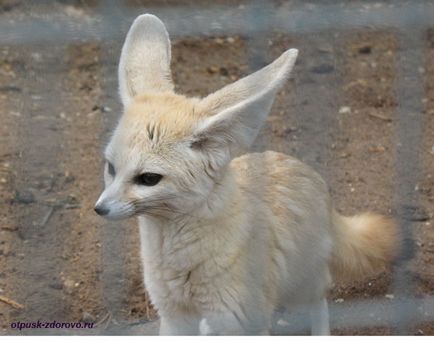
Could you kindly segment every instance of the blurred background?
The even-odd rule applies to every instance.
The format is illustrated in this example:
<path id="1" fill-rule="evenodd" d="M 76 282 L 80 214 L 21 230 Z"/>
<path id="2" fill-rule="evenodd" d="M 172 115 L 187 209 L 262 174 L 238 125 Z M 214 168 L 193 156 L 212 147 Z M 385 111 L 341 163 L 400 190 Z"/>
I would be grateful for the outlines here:
<path id="1" fill-rule="evenodd" d="M 251 1 L 229 0 L 123 0 L 56 0 L 47 1 L 0 0 L 0 334 L 156 334 L 158 320 L 143 286 L 136 221 L 109 223 L 94 215 L 93 206 L 102 188 L 102 150 L 122 111 L 117 91 L 117 64 L 125 34 L 136 16 L 146 12 L 156 14 L 164 21 L 172 38 L 172 68 L 177 91 L 192 96 L 203 96 L 263 66 L 291 47 L 299 48 L 300 53 L 292 78 L 277 98 L 265 125 L 254 146 L 254 151 L 275 150 L 292 155 L 313 166 L 328 181 L 337 210 L 347 215 L 369 210 L 396 217 L 406 244 L 391 270 L 367 280 L 347 285 L 336 285 L 329 296 L 332 334 L 395 334 L 434 335 L 434 59 L 434 5 L 432 1 L 293 0 Z M 13 330 L 12 321 L 90 321 L 96 324 L 94 330 Z M 303 316 L 283 313 L 276 315 L 273 334 L 309 334 Z"/>

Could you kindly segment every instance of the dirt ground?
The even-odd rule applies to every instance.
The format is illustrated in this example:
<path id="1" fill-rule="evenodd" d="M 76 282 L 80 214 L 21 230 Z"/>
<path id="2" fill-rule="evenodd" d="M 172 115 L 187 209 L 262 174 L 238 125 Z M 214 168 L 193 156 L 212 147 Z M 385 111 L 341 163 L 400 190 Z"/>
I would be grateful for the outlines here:
<path id="1" fill-rule="evenodd" d="M 98 330 L 82 334 L 112 333 L 151 334 L 142 324 L 158 318 L 150 305 L 142 281 L 137 228 L 134 219 L 123 223 L 107 223 L 94 214 L 93 206 L 102 188 L 102 150 L 122 110 L 117 96 L 116 71 L 122 41 L 101 42 L 0 46 L 0 333 L 15 335 L 36 332 L 11 330 L 10 323 L 18 321 L 81 321 L 98 323 Z M 252 50 L 252 39 L 238 36 L 176 39 L 173 43 L 173 75 L 179 92 L 197 96 L 203 96 L 245 75 L 266 61 L 270 61 L 289 47 L 298 47 L 300 55 L 291 80 L 279 95 L 253 150 L 275 150 L 295 156 L 316 168 L 328 181 L 337 209 L 346 215 L 368 210 L 396 216 L 396 192 L 400 182 L 396 176 L 398 146 L 407 144 L 398 137 L 397 58 L 407 47 L 399 43 L 396 32 L 367 29 L 362 31 L 307 33 L 297 35 L 269 34 Z M 414 186 L 417 199 L 407 206 L 412 210 L 408 219 L 414 240 L 415 254 L 407 266 L 411 294 L 420 299 L 434 294 L 434 78 L 434 28 L 423 35 L 422 65 L 413 66 L 423 84 L 423 94 L 420 101 L 423 111 L 418 117 L 423 127 L 418 150 L 417 182 Z M 337 286 L 330 292 L 330 304 L 346 304 L 353 300 L 377 300 L 385 305 L 394 299 L 392 272 L 388 271 L 361 282 Z M 379 335 L 394 333 L 393 327 L 335 328 L 332 316 L 333 335 L 352 334 Z M 26 10 L 21 1 L 0 1 L 0 18 L 18 15 Z M 434 335 L 434 325 L 420 317 L 406 334 Z M 73 5 L 81 11 L 92 11 L 92 6 L 82 6 L 80 1 L 60 1 L 55 4 L 60 12 Z M 277 329 L 275 333 L 285 333 L 284 329 Z"/>

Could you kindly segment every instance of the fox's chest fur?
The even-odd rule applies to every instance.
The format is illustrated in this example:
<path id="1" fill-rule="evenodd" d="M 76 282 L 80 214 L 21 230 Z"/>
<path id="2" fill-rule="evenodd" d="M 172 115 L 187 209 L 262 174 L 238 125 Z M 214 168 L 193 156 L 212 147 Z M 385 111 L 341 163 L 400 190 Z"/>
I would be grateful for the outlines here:
<path id="1" fill-rule="evenodd" d="M 213 226 L 190 218 L 180 220 L 174 223 L 162 223 L 146 217 L 140 217 L 139 222 L 141 237 L 142 258 L 144 266 L 145 284 L 154 303 L 161 312 L 193 312 L 198 314 L 205 310 L 219 307 L 213 297 L 223 291 L 225 284 L 233 284 L 235 277 L 231 275 L 236 265 L 244 258 L 240 255 L 242 248 L 238 245 L 233 245 L 233 243 L 245 241 L 243 230 L 237 231 L 228 221 L 217 223 Z M 219 234 L 223 236 L 218 238 Z"/>

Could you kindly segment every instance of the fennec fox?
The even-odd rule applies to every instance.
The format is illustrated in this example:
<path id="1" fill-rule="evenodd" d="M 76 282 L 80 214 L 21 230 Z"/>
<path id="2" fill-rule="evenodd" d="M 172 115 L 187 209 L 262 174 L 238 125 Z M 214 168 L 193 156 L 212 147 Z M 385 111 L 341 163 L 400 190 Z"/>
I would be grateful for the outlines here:
<path id="1" fill-rule="evenodd" d="M 253 142 L 270 109 L 276 94 L 286 81 L 294 65 L 298 51 L 291 48 L 268 66 L 202 99 L 186 97 L 175 93 L 170 71 L 171 45 L 165 26 L 156 16 L 145 14 L 135 20 L 126 37 L 119 64 L 119 83 L 124 112 L 105 152 L 105 188 L 95 206 L 96 212 L 108 219 L 121 219 L 138 215 L 145 286 L 161 318 L 160 335 L 223 334 L 266 334 L 269 330 L 273 313 L 278 308 L 308 307 L 311 315 L 313 334 L 329 334 L 326 294 L 333 278 L 358 278 L 377 271 L 393 258 L 396 246 L 396 232 L 392 221 L 379 215 L 365 214 L 353 217 L 340 216 L 333 208 L 326 183 L 316 172 L 296 159 L 276 152 L 257 153 L 242 155 Z"/>

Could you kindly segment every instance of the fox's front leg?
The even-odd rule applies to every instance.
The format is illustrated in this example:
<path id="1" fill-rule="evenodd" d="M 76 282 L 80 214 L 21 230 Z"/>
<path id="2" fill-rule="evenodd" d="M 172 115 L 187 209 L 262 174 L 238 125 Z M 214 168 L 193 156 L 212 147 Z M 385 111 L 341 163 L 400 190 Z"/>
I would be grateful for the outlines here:
<path id="1" fill-rule="evenodd" d="M 245 330 L 236 317 L 231 313 L 218 313 L 214 314 L 209 314 L 205 317 L 201 319 L 199 325 L 199 329 L 200 335 L 241 335 L 245 334 Z"/>
<path id="2" fill-rule="evenodd" d="M 328 307 L 326 298 L 324 297 L 323 299 L 319 300 L 313 305 L 312 304 L 310 312 L 311 318 L 311 334 L 315 336 L 322 335 L 330 335 L 329 318 Z"/>
<path id="3" fill-rule="evenodd" d="M 179 315 L 177 316 L 173 315 L 168 316 L 162 316 L 160 320 L 160 324 L 159 335 L 199 335 L 199 321 L 200 319 L 193 316 Z"/>
<path id="4" fill-rule="evenodd" d="M 215 313 L 209 314 L 200 320 L 199 331 L 201 335 L 269 335 L 269 330 L 268 321 L 265 317 L 260 315 L 249 321 L 246 319 L 245 323 L 241 323 L 239 318 L 232 312 L 221 312 L 219 313 Z"/>

